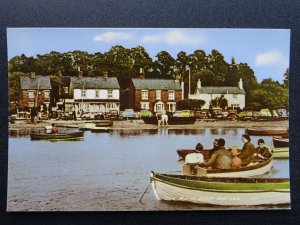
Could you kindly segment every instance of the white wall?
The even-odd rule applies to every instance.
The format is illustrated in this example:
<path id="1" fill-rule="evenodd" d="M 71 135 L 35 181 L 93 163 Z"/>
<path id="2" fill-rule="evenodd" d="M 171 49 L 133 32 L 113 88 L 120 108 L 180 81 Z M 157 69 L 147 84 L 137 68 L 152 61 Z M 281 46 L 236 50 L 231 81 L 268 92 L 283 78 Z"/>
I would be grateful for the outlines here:
<path id="1" fill-rule="evenodd" d="M 245 106 L 245 95 L 241 94 L 236 95 L 236 97 L 235 99 L 233 94 L 225 94 L 224 97 L 225 98 L 227 99 L 229 108 L 232 104 L 239 104 L 239 106 L 242 110 Z M 190 99 L 200 99 L 205 101 L 205 103 L 203 107 L 202 105 L 202 109 L 209 109 L 209 105 L 211 100 L 216 98 L 217 97 L 221 97 L 221 94 L 201 94 L 197 95 L 190 95 Z"/>
<path id="2" fill-rule="evenodd" d="M 99 90 L 99 97 L 96 98 L 96 90 L 94 89 L 86 89 L 86 95 L 85 99 L 108 99 L 108 90 L 102 89 Z M 81 94 L 81 89 L 74 89 L 74 99 L 82 99 Z M 112 99 L 120 100 L 119 99 L 120 93 L 118 89 L 114 90 L 113 89 L 112 95 Z"/>

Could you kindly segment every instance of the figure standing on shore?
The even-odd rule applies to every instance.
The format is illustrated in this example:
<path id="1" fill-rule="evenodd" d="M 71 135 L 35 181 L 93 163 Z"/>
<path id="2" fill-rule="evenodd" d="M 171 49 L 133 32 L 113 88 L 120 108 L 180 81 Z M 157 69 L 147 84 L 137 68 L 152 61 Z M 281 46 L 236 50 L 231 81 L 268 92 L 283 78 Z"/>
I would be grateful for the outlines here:
<path id="1" fill-rule="evenodd" d="M 58 130 L 55 124 L 53 123 L 52 122 L 52 126 L 51 133 L 53 134 L 58 133 Z"/>
<path id="2" fill-rule="evenodd" d="M 167 116 L 166 111 L 163 111 L 162 114 L 162 125 L 164 126 L 168 126 L 168 114 Z"/>

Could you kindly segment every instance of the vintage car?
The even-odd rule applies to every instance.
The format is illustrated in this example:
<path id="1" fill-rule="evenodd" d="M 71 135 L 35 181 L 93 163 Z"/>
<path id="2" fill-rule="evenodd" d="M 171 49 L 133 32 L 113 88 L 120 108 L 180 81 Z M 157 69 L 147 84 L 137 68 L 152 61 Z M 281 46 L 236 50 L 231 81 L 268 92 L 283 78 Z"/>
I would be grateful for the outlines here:
<path id="1" fill-rule="evenodd" d="M 174 112 L 173 117 L 193 117 L 193 114 L 191 110 L 183 110 L 179 111 L 175 111 L 175 114 Z"/>
<path id="2" fill-rule="evenodd" d="M 200 111 L 196 111 L 194 112 L 194 116 L 198 119 L 208 119 L 210 116 L 209 112 L 206 110 L 202 110 Z"/>
<path id="3" fill-rule="evenodd" d="M 132 109 L 125 109 L 122 113 L 123 120 L 124 119 L 135 119 L 139 118 L 139 116 L 137 112 L 136 112 Z"/>
<path id="4" fill-rule="evenodd" d="M 247 120 L 252 119 L 253 115 L 253 112 L 251 111 L 240 111 L 242 112 L 238 113 L 238 118 L 243 120 Z"/>
<path id="5" fill-rule="evenodd" d="M 119 118 L 119 114 L 117 110 L 111 110 L 107 113 L 106 117 L 111 120 L 118 120 Z"/>
<path id="6" fill-rule="evenodd" d="M 271 118 L 272 116 L 272 115 L 269 109 L 261 109 L 260 112 L 260 118 Z"/>

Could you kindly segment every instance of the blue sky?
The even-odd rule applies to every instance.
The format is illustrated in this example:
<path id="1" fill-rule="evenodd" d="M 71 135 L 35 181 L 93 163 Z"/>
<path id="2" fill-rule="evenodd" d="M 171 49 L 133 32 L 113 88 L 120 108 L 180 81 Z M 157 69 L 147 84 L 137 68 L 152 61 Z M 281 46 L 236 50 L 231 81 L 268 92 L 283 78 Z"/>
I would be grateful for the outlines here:
<path id="1" fill-rule="evenodd" d="M 169 29 L 165 28 L 159 29 L 140 28 L 136 29 L 122 28 L 61 28 L 7 28 L 8 52 L 8 59 L 24 53 L 27 56 L 35 56 L 38 54 L 45 54 L 52 51 L 65 52 L 76 50 L 86 51 L 90 53 L 101 52 L 107 52 L 113 45 L 121 45 L 127 48 L 131 48 L 140 45 L 146 49 L 152 59 L 156 60 L 156 53 L 164 50 L 168 52 L 176 59 L 178 52 L 184 51 L 188 54 L 192 53 L 196 50 L 204 50 L 208 55 L 214 48 L 224 55 L 226 61 L 230 63 L 233 56 L 237 63 L 243 62 L 248 64 L 254 71 L 259 82 L 263 79 L 270 77 L 282 83 L 284 71 L 289 67 L 290 37 L 290 30 L 286 29 L 205 29 L 187 28 Z"/>

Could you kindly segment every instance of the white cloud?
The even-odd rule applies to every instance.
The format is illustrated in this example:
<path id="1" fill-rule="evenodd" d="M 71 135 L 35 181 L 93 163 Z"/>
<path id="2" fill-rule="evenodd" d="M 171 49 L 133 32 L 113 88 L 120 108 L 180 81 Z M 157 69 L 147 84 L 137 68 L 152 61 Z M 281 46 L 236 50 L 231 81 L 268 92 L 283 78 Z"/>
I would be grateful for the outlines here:
<path id="1" fill-rule="evenodd" d="M 142 42 L 147 43 L 164 43 L 169 45 L 182 44 L 182 45 L 187 44 L 198 44 L 203 43 L 204 39 L 204 36 L 202 35 L 190 35 L 186 32 L 182 30 L 178 29 L 174 30 L 172 30 L 162 34 L 151 35 L 147 35 L 143 37 L 142 38 Z"/>
<path id="2" fill-rule="evenodd" d="M 100 35 L 98 35 L 94 37 L 94 41 L 103 42 L 111 42 L 125 40 L 133 40 L 134 38 L 134 37 L 131 33 L 119 32 L 107 32 Z"/>
<path id="3" fill-rule="evenodd" d="M 277 50 L 270 50 L 272 51 L 265 52 L 257 55 L 255 59 L 255 64 L 258 66 L 271 65 L 275 65 L 277 64 L 282 65 L 286 65 L 288 64 L 288 60 L 286 59 L 285 58 L 281 52 Z"/>

